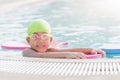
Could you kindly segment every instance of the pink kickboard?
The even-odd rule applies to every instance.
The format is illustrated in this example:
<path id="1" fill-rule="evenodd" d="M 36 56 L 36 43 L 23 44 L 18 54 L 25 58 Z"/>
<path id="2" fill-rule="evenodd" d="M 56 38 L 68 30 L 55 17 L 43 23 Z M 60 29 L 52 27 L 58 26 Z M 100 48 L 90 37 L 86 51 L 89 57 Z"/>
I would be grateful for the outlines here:
<path id="1" fill-rule="evenodd" d="M 93 59 L 102 58 L 102 54 L 95 54 L 93 55 L 86 55 L 86 58 L 89 59 Z"/>
<path id="2" fill-rule="evenodd" d="M 11 49 L 22 50 L 30 47 L 28 43 L 24 41 L 7 41 L 7 42 L 2 44 L 1 47 L 5 49 Z M 52 48 L 57 47 L 59 47 L 68 45 L 68 42 L 53 42 L 51 45 Z"/>
<path id="3" fill-rule="evenodd" d="M 24 41 L 7 41 L 7 42 L 2 44 L 1 47 L 1 48 L 6 49 L 19 50 L 23 50 L 30 47 L 28 43 Z M 51 45 L 52 48 L 64 46 L 68 45 L 68 42 L 53 42 Z M 88 59 L 92 59 L 101 58 L 103 56 L 100 54 L 97 54 L 93 55 L 86 55 L 87 60 Z"/>

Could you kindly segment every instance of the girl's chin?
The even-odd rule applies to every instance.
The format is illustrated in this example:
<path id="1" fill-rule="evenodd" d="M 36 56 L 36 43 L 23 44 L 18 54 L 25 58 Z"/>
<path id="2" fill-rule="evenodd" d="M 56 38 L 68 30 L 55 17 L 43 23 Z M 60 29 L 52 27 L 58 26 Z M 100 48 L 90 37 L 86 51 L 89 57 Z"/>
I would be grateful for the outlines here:
<path id="1" fill-rule="evenodd" d="M 47 51 L 45 50 L 38 50 L 38 52 L 39 52 L 43 53 Z"/>

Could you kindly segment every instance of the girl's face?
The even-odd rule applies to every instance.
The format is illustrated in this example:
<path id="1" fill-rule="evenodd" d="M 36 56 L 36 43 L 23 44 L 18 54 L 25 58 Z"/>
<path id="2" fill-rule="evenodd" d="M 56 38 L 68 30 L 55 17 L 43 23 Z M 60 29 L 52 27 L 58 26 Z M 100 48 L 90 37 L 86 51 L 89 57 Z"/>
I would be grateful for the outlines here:
<path id="1" fill-rule="evenodd" d="M 38 52 L 44 53 L 43 52 L 47 51 L 47 50 L 49 47 L 51 42 L 51 38 L 50 35 L 44 32 L 37 32 L 33 34 L 30 38 L 29 43 L 31 46 L 31 48 Z"/>

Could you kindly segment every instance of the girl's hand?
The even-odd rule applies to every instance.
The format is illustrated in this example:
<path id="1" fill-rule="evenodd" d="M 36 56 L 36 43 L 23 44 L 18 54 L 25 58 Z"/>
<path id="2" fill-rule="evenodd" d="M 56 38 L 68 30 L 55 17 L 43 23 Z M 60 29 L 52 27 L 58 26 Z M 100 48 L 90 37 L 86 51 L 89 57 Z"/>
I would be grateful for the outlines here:
<path id="1" fill-rule="evenodd" d="M 103 57 L 107 56 L 106 55 L 106 54 L 103 50 L 97 49 L 99 50 L 95 50 L 97 54 L 102 54 Z"/>
<path id="2" fill-rule="evenodd" d="M 89 54 L 101 54 L 104 58 L 106 55 L 106 54 L 103 50 L 97 49 L 87 49 Z"/>
<path id="3" fill-rule="evenodd" d="M 70 59 L 85 59 L 86 57 L 84 53 L 80 52 L 67 52 L 65 58 Z"/>

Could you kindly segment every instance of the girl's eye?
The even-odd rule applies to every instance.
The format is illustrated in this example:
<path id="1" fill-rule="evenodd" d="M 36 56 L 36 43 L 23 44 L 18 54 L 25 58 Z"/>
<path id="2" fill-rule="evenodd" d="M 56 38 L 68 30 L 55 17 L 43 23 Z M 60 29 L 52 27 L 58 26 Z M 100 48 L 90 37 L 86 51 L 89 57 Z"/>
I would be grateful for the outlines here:
<path id="1" fill-rule="evenodd" d="M 48 40 L 49 39 L 49 35 L 45 34 L 44 34 L 40 37 L 44 40 Z"/>
<path id="2" fill-rule="evenodd" d="M 32 37 L 38 39 L 36 38 L 40 38 L 40 35 L 38 33 L 34 33 L 32 36 Z"/>
<path id="3" fill-rule="evenodd" d="M 33 33 L 32 38 L 38 38 L 38 37 L 35 33 L 34 35 Z"/>

